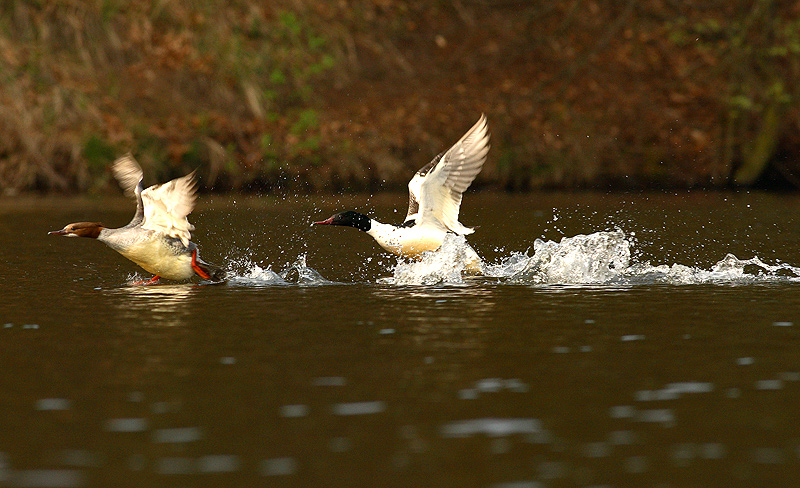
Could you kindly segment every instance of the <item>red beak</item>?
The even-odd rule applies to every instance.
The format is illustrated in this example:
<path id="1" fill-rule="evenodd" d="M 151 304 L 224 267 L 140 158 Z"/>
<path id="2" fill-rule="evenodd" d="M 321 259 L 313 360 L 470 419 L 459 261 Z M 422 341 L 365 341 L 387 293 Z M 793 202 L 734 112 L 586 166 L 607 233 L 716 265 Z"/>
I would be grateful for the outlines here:
<path id="1" fill-rule="evenodd" d="M 48 235 L 64 235 L 68 233 L 66 231 L 62 229 L 63 230 L 52 231 L 48 232 Z"/>
<path id="2" fill-rule="evenodd" d="M 322 221 L 319 221 L 312 223 L 315 225 L 328 225 L 332 224 L 333 220 L 333 217 L 330 218 Z"/>

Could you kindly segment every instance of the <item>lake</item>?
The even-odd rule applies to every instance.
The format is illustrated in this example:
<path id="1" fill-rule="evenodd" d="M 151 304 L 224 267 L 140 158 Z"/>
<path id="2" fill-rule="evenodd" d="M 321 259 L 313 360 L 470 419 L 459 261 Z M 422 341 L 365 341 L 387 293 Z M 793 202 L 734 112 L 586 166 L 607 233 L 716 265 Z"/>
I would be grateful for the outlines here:
<path id="1" fill-rule="evenodd" d="M 46 235 L 72 221 L 99 220 L 113 228 L 129 222 L 134 203 L 123 198 L 0 198 L 0 486 L 33 487 L 251 486 L 529 488 L 553 487 L 792 486 L 800 470 L 800 196 L 778 194 L 681 192 L 677 194 L 466 194 L 460 221 L 478 229 L 466 239 L 486 261 L 486 276 L 461 277 L 464 241 L 454 238 L 421 262 L 400 264 L 357 229 L 309 225 L 343 209 L 358 209 L 390 224 L 403 221 L 407 196 L 396 194 L 282 198 L 202 195 L 191 219 L 203 259 L 225 266 L 231 279 L 225 284 L 173 283 L 144 287 L 127 284 L 150 276 L 99 242 Z"/>

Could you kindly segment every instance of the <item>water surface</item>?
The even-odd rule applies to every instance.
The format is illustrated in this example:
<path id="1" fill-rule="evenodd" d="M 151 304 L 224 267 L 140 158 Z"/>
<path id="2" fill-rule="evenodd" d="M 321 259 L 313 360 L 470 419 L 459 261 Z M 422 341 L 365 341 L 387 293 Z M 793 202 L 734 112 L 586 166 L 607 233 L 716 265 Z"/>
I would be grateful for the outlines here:
<path id="1" fill-rule="evenodd" d="M 355 228 L 311 228 L 309 223 L 346 208 L 360 209 L 391 223 L 402 220 L 404 195 L 280 199 L 204 196 L 191 219 L 204 259 L 226 266 L 233 278 L 225 285 L 167 284 L 147 288 L 126 284 L 149 276 L 97 241 L 49 237 L 45 233 L 77 220 L 100 220 L 110 226 L 125 225 L 133 211 L 127 199 L 0 199 L 0 409 L 0 486 L 406 486 L 523 488 L 571 486 L 791 486 L 800 467 L 800 353 L 800 243 L 800 198 L 783 195 L 733 194 L 625 195 L 577 194 L 511 195 L 467 194 L 462 209 L 462 223 L 480 226 L 468 242 L 486 259 L 488 277 L 462 278 L 457 271 L 464 243 L 456 240 L 424 262 L 398 264 Z"/>

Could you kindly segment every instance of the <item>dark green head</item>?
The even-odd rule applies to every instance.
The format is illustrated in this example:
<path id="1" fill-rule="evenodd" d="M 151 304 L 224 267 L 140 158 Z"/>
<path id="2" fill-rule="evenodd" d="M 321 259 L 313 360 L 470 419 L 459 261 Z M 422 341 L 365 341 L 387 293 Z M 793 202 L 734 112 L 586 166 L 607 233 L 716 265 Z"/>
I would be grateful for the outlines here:
<path id="1" fill-rule="evenodd" d="M 371 222 L 370 218 L 363 214 L 353 211 L 345 211 L 336 214 L 323 221 L 314 222 L 315 225 L 329 225 L 350 226 L 366 232 L 370 230 L 371 226 Z"/>

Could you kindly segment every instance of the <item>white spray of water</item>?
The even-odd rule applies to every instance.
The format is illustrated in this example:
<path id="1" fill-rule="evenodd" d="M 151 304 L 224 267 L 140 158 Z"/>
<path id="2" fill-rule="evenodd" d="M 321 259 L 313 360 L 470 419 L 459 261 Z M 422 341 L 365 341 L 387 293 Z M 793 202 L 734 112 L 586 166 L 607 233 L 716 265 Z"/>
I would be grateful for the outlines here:
<path id="1" fill-rule="evenodd" d="M 263 268 L 259 265 L 246 258 L 230 263 L 228 272 L 229 278 L 229 284 L 237 286 L 263 286 L 286 285 L 302 285 L 311 286 L 333 284 L 314 269 L 307 266 L 306 261 L 306 255 L 302 254 L 293 262 L 279 272 L 272 271 L 270 267 Z"/>
<path id="2" fill-rule="evenodd" d="M 445 238 L 441 247 L 436 251 L 423 253 L 421 260 L 408 262 L 400 260 L 395 268 L 393 277 L 379 280 L 384 283 L 403 285 L 415 284 L 422 285 L 432 285 L 441 283 L 458 284 L 464 283 L 463 276 L 471 249 L 462 235 L 448 234 Z"/>
<path id="3" fill-rule="evenodd" d="M 486 276 L 506 278 L 512 281 L 530 283 L 588 284 L 607 283 L 619 277 L 621 272 L 629 267 L 631 256 L 631 245 L 621 231 L 595 233 L 563 238 L 559 243 L 537 239 L 534 243 L 534 254 L 530 257 L 522 253 L 514 253 L 499 264 L 486 266 Z"/>
<path id="4" fill-rule="evenodd" d="M 770 265 L 755 257 L 743 260 L 729 253 L 709 269 L 679 264 L 653 266 L 648 262 L 636 262 L 632 257 L 633 239 L 620 230 L 615 230 L 563 238 L 558 242 L 537 239 L 534 243 L 533 254 L 514 252 L 495 263 L 483 263 L 483 277 L 493 278 L 502 283 L 518 284 L 637 285 L 660 284 L 678 285 L 707 284 L 729 285 L 786 282 L 800 282 L 800 268 L 786 264 Z M 468 245 L 462 236 L 451 235 L 446 238 L 441 248 L 436 251 L 423 254 L 422 259 L 412 262 L 398 262 L 392 277 L 379 280 L 384 283 L 406 285 L 463 284 Z"/>

